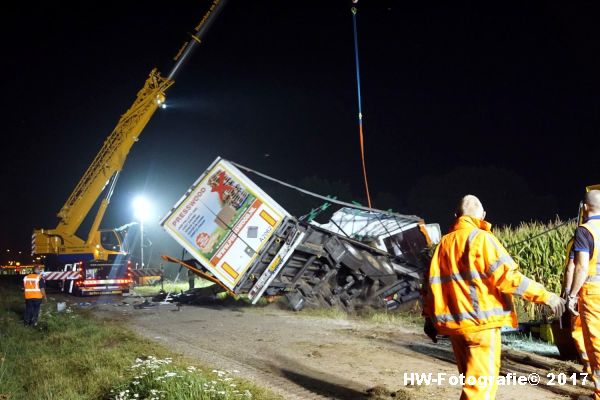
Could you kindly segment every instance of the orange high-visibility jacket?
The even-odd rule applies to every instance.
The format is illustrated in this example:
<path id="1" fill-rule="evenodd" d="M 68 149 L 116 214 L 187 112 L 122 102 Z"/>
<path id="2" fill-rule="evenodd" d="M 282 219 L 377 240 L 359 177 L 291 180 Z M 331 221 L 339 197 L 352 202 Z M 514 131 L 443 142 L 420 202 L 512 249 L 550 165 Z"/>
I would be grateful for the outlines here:
<path id="1" fill-rule="evenodd" d="M 600 220 L 596 219 L 592 219 L 582 225 L 585 228 L 590 232 L 594 240 L 594 247 L 593 254 L 590 254 L 588 273 L 588 276 L 583 286 L 590 286 L 590 284 L 597 287 L 600 283 L 600 267 L 599 263 L 600 261 L 599 257 L 600 239 Z"/>
<path id="2" fill-rule="evenodd" d="M 25 276 L 23 282 L 24 280 L 24 291 L 25 299 L 42 299 L 43 297 L 39 284 L 41 277 L 42 276 L 37 274 L 33 273 Z"/>
<path id="3" fill-rule="evenodd" d="M 514 309 L 512 295 L 518 295 L 527 300 L 545 304 L 551 295 L 544 287 L 520 273 L 516 264 L 503 246 L 491 232 L 491 223 L 467 216 L 462 216 L 456 220 L 449 233 L 442 238 L 434 253 L 424 287 L 424 315 L 431 317 L 439 333 L 447 335 L 460 334 L 504 326 L 517 327 L 518 323 Z"/>

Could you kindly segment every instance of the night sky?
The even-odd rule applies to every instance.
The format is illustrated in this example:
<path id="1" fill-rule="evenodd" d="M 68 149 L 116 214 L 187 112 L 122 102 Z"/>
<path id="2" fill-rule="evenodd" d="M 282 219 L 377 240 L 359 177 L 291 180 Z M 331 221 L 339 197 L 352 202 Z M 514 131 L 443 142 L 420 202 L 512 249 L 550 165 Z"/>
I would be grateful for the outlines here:
<path id="1" fill-rule="evenodd" d="M 374 206 L 420 216 L 447 229 L 457 200 L 467 192 L 481 197 L 489 220 L 497 224 L 517 224 L 522 221 L 573 217 L 585 185 L 600 183 L 599 129 L 600 125 L 600 27 L 597 7 L 582 3 L 536 1 L 477 4 L 361 0 L 357 6 L 367 166 Z M 358 142 L 356 88 L 350 1 L 230 1 L 167 93 L 167 110 L 158 110 L 130 152 L 102 227 L 120 226 L 133 220 L 132 199 L 142 193 L 154 201 L 154 217 L 147 227 L 154 254 L 181 251 L 160 229 L 157 222 L 202 172 L 219 155 L 297 185 L 346 200 L 365 201 Z M 132 103 L 153 66 L 168 74 L 172 58 L 211 1 L 190 1 L 109 3 L 96 1 L 64 4 L 49 1 L 37 6 L 24 1 L 6 6 L 1 30 L 3 91 L 2 99 L 3 149 L 0 248 L 30 250 L 30 237 L 33 227 L 54 228 L 56 215 L 119 118 Z M 256 182 L 296 216 L 321 203 L 255 178 Z"/>

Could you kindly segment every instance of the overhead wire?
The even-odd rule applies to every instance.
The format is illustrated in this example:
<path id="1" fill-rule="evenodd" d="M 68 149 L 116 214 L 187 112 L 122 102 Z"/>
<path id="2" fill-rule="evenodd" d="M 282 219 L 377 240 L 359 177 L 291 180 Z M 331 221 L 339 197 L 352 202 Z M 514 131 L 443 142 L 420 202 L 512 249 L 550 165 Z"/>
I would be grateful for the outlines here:
<path id="1" fill-rule="evenodd" d="M 242 165 L 232 161 L 228 160 L 227 161 L 238 168 L 259 176 L 265 179 L 300 192 L 307 195 L 350 208 L 357 209 L 369 212 L 376 212 L 393 217 L 416 222 L 421 221 L 421 218 L 413 215 L 405 215 L 399 214 L 389 211 L 376 209 L 338 200 L 334 198 L 318 194 L 282 181 Z"/>
<path id="2" fill-rule="evenodd" d="M 506 248 L 512 248 L 519 245 L 523 244 L 538 238 L 539 237 L 543 236 L 549 233 L 573 222 L 579 219 L 577 218 L 579 217 L 573 217 L 564 222 L 563 223 L 551 228 L 544 231 L 531 237 L 510 245 L 507 245 Z"/>

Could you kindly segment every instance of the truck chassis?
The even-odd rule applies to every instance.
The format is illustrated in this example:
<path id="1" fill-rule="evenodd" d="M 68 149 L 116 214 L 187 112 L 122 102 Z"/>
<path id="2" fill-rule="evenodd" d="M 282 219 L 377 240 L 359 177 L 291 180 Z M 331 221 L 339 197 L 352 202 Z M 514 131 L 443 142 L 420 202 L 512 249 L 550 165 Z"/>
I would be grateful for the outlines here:
<path id="1" fill-rule="evenodd" d="M 255 260 L 244 277 L 232 291 L 236 294 L 247 294 L 254 304 L 264 295 L 271 296 L 285 296 L 291 309 L 298 311 L 306 306 L 321 307 L 336 307 L 346 310 L 352 310 L 358 306 L 393 309 L 403 304 L 410 303 L 419 297 L 419 291 L 422 267 L 395 258 L 388 253 L 369 246 L 361 242 L 291 218 L 286 218 L 270 239 L 265 248 Z M 190 259 L 181 264 L 189 268 L 190 264 L 199 270 L 211 274 L 196 259 Z"/>

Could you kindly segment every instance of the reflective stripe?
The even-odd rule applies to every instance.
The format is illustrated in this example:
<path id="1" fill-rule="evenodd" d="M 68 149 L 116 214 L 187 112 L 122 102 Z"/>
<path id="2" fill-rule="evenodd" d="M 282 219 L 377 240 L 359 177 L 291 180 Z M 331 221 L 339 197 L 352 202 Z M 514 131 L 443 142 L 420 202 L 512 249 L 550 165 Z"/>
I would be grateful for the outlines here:
<path id="1" fill-rule="evenodd" d="M 471 243 L 475 237 L 481 230 L 477 228 L 474 228 L 469 235 L 467 241 L 467 246 L 470 246 Z"/>
<path id="2" fill-rule="evenodd" d="M 583 226 L 587 228 L 589 228 L 594 231 L 594 244 L 595 246 L 599 244 L 600 244 L 600 229 L 593 223 L 588 222 L 583 225 Z"/>
<path id="3" fill-rule="evenodd" d="M 23 279 L 24 290 L 26 299 L 38 298 L 42 298 L 43 294 L 40 288 L 40 284 L 41 276 L 36 274 L 30 274 L 31 275 L 26 275 Z M 35 277 L 30 276 L 32 275 Z"/>
<path id="4" fill-rule="evenodd" d="M 469 281 L 470 285 L 469 292 L 474 311 L 476 314 L 480 311 L 479 306 L 479 300 L 477 294 L 477 290 L 475 286 L 472 277 Z M 471 244 L 474 239 L 481 230 L 477 228 L 472 230 L 468 237 L 465 251 L 467 254 L 467 262 L 469 262 L 468 255 L 469 257 Z M 479 275 L 478 271 L 475 271 L 477 273 L 478 277 Z"/>
<path id="5" fill-rule="evenodd" d="M 488 367 L 488 371 L 487 376 L 490 377 L 494 377 L 494 371 L 495 349 L 495 343 L 496 339 L 495 338 L 497 329 L 490 329 L 491 333 L 491 339 L 489 355 Z M 490 400 L 490 393 L 492 388 L 494 384 L 493 384 L 491 379 L 486 379 L 487 386 L 484 399 L 486 400 Z"/>
<path id="6" fill-rule="evenodd" d="M 514 264 L 514 260 L 513 262 L 511 255 L 506 254 L 502 256 L 498 259 L 498 260 L 490 265 L 489 270 L 490 273 L 494 273 L 496 269 L 498 269 L 501 265 L 505 263 L 509 263 Z"/>
<path id="7" fill-rule="evenodd" d="M 531 280 L 530 279 L 526 277 L 521 274 L 521 276 L 523 276 L 523 279 L 519 285 L 514 293 L 515 295 L 522 296 L 529 286 L 531 282 Z"/>
<path id="8" fill-rule="evenodd" d="M 429 281 L 431 285 L 432 284 L 437 284 L 446 283 L 452 281 L 461 281 L 463 280 L 470 281 L 474 279 L 482 279 L 487 278 L 487 274 L 483 273 L 480 273 L 476 270 L 472 269 L 465 271 L 461 271 L 457 273 L 453 273 L 449 275 L 444 275 L 437 277 L 431 277 Z"/>
<path id="9" fill-rule="evenodd" d="M 477 313 L 480 311 L 479 308 L 479 300 L 478 298 L 476 289 L 474 285 L 471 285 L 470 288 L 470 296 L 472 301 L 474 312 Z"/>
<path id="10" fill-rule="evenodd" d="M 452 281 L 470 281 L 474 279 L 482 279 L 488 276 L 484 273 L 480 274 L 478 270 L 472 269 L 464 271 L 454 272 L 448 275 L 445 275 L 430 277 L 429 284 L 437 284 L 446 283 Z M 470 233 L 468 237 L 466 246 L 463 255 L 466 259 L 464 264 L 468 264 L 469 260 L 468 258 L 470 247 L 471 242 L 475 237 L 481 230 L 475 227 Z"/>
<path id="11" fill-rule="evenodd" d="M 457 322 L 462 321 L 466 319 L 486 319 L 490 317 L 495 316 L 510 315 L 512 310 L 505 310 L 501 308 L 494 308 L 490 310 L 478 310 L 478 312 L 466 312 L 449 314 L 445 314 L 435 315 L 434 318 L 437 322 Z"/>
<path id="12" fill-rule="evenodd" d="M 488 238 L 489 238 L 489 240 L 493 245 L 497 251 L 500 251 L 500 248 L 494 239 L 493 239 L 488 235 L 485 236 Z"/>

